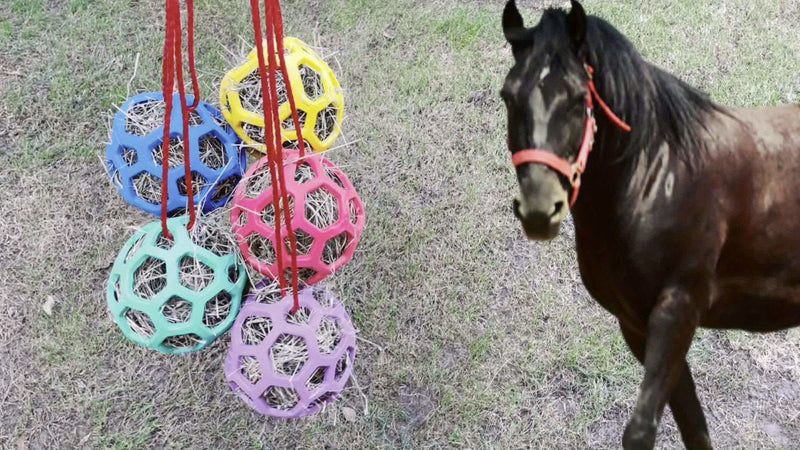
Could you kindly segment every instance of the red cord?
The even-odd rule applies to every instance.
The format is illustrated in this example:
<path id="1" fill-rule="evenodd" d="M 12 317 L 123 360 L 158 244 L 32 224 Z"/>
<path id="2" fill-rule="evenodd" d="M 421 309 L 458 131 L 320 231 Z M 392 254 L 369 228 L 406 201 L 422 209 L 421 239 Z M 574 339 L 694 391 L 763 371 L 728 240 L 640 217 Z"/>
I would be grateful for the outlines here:
<path id="1" fill-rule="evenodd" d="M 290 245 L 291 270 L 294 305 L 291 311 L 296 312 L 299 308 L 299 287 L 297 257 L 297 243 L 291 224 L 291 212 L 289 208 L 289 197 L 283 170 L 283 150 L 281 141 L 279 109 L 277 89 L 277 66 L 276 53 L 280 55 L 280 64 L 292 111 L 295 128 L 299 130 L 299 120 L 292 96 L 290 83 L 283 59 L 283 30 L 280 15 L 280 5 L 278 0 L 264 0 L 265 33 L 262 33 L 262 26 L 258 0 L 250 0 L 251 10 L 262 89 L 265 141 L 267 149 L 267 162 L 272 180 L 273 198 L 273 206 L 275 213 L 275 237 L 278 271 L 278 279 L 283 296 L 286 292 L 286 283 L 283 259 L 284 242 L 281 226 L 281 212 L 282 210 Z M 267 38 L 267 62 L 264 56 L 264 34 Z M 276 52 L 276 42 L 279 50 Z M 301 134 L 297 135 L 302 141 Z"/>
<path id="2" fill-rule="evenodd" d="M 173 108 L 173 94 L 176 75 L 178 86 L 183 124 L 182 130 L 184 138 L 183 147 L 185 174 L 185 179 L 190 220 L 187 226 L 188 231 L 192 229 L 195 223 L 196 215 L 192 182 L 190 158 L 189 115 L 198 105 L 200 95 L 194 56 L 194 7 L 193 0 L 187 0 L 189 70 L 193 85 L 194 99 L 192 106 L 187 104 L 187 98 L 184 83 L 180 10 L 180 0 L 166 0 L 165 39 L 162 69 L 162 91 L 165 103 L 164 134 L 162 145 L 162 212 L 161 216 L 162 234 L 169 239 L 174 239 L 167 227 L 167 209 L 171 116 Z"/>

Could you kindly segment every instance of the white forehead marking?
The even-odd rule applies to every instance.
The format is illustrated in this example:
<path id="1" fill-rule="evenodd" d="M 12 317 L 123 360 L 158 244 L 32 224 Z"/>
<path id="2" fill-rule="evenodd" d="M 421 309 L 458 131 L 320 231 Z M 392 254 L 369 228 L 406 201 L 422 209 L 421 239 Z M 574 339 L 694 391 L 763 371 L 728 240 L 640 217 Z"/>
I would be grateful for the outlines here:
<path id="1" fill-rule="evenodd" d="M 558 93 L 552 97 L 549 105 L 545 105 L 541 87 L 536 86 L 531 93 L 530 104 L 533 116 L 533 145 L 537 148 L 541 147 L 547 143 L 548 133 L 548 126 L 552 113 L 556 106 L 566 97 L 566 93 Z"/>

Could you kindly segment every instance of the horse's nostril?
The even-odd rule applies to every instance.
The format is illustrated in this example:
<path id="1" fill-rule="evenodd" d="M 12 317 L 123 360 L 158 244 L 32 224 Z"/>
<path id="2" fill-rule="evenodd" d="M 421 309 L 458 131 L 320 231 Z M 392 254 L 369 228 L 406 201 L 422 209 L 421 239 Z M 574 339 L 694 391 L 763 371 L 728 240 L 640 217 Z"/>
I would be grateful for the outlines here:
<path id="1" fill-rule="evenodd" d="M 550 217 L 553 217 L 559 215 L 564 207 L 565 203 L 562 201 L 557 201 L 554 206 L 554 210 Z"/>
<path id="2" fill-rule="evenodd" d="M 512 207 L 514 215 L 518 220 L 522 220 L 521 214 L 519 209 L 520 207 L 520 203 L 518 199 L 514 197 Z"/>

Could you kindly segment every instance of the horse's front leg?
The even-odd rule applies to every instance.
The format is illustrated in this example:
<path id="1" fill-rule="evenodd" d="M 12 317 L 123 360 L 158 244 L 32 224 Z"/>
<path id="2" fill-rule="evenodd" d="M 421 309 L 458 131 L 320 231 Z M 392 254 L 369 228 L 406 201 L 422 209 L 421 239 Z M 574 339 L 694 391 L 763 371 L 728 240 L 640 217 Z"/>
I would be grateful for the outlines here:
<path id="1" fill-rule="evenodd" d="M 626 427 L 623 437 L 623 447 L 627 450 L 653 448 L 658 424 L 666 404 L 680 380 L 685 366 L 685 358 L 700 319 L 702 306 L 707 304 L 708 290 L 704 282 L 696 282 L 689 285 L 676 285 L 663 289 L 648 319 L 644 361 L 645 373 L 637 403 L 632 417 Z"/>

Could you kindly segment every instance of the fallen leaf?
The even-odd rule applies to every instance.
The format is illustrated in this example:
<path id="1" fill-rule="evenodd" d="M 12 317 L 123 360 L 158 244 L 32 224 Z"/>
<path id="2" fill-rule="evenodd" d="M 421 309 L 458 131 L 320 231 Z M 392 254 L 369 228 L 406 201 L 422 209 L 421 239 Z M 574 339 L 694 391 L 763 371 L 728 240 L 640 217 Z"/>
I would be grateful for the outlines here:
<path id="1" fill-rule="evenodd" d="M 357 419 L 357 414 L 355 410 L 349 407 L 343 407 L 342 409 L 342 413 L 345 419 L 349 422 L 355 422 Z"/>

